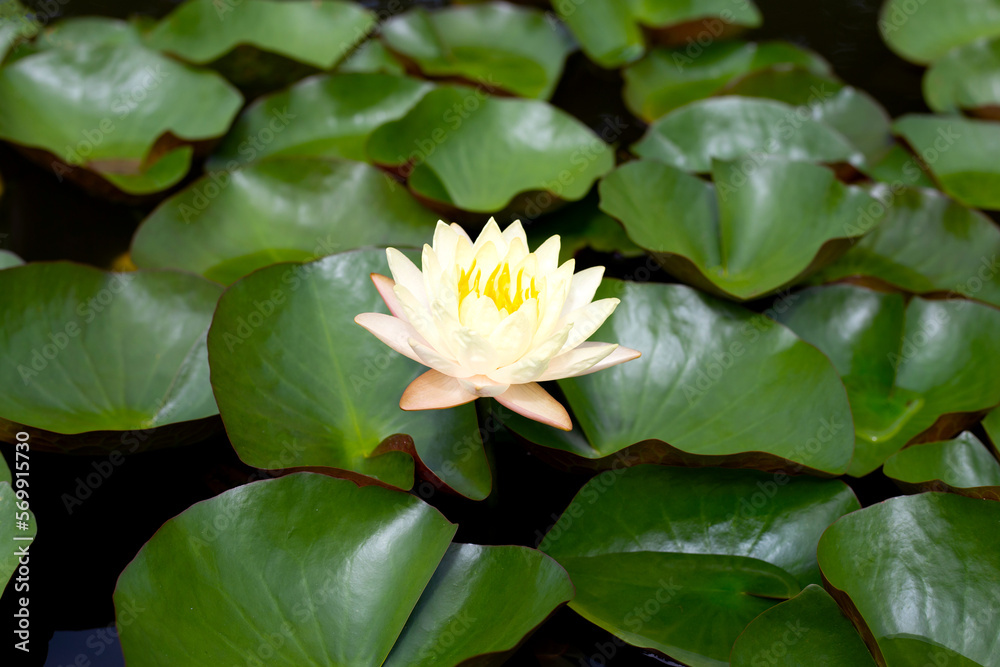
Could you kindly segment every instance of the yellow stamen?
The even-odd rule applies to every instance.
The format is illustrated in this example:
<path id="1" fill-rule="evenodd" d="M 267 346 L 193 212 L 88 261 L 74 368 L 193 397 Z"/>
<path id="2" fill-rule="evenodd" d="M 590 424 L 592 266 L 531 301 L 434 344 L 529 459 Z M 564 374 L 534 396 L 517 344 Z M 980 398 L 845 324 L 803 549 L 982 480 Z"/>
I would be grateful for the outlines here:
<path id="1" fill-rule="evenodd" d="M 460 302 L 470 295 L 490 298 L 502 314 L 515 312 L 527 300 L 538 297 L 538 291 L 533 275 L 528 281 L 528 285 L 523 287 L 525 275 L 522 267 L 512 279 L 510 265 L 506 262 L 499 264 L 481 285 L 482 271 L 476 268 L 475 259 L 469 268 L 461 270 L 458 285 L 458 294 Z"/>

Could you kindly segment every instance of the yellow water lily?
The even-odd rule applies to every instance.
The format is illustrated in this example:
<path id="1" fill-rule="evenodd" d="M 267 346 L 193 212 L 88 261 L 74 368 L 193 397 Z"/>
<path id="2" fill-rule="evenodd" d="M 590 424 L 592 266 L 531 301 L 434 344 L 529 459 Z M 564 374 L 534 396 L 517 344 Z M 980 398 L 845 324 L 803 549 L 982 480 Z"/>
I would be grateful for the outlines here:
<path id="1" fill-rule="evenodd" d="M 573 425 L 565 409 L 540 386 L 537 382 L 583 375 L 637 358 L 641 353 L 612 343 L 586 342 L 620 303 L 616 298 L 593 300 L 605 267 L 592 267 L 576 273 L 573 258 L 559 266 L 560 237 L 552 236 L 531 253 L 520 221 L 513 222 L 503 232 L 492 217 L 474 243 L 459 225 L 438 222 L 431 245 L 424 245 L 420 269 L 398 250 L 389 247 L 387 255 L 392 278 L 373 273 L 372 279 L 392 315 L 364 312 L 354 320 L 394 350 L 432 369 L 416 378 L 403 393 L 399 406 L 405 410 L 441 409 L 464 404 L 481 397 L 493 397 L 504 406 L 531 419 L 569 431 Z"/>

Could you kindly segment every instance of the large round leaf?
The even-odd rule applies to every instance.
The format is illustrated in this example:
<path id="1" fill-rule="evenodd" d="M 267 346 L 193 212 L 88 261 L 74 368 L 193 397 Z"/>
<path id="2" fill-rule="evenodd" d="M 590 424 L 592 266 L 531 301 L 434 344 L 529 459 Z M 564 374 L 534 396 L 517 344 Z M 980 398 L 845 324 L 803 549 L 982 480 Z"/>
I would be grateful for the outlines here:
<path id="1" fill-rule="evenodd" d="M 1000 310 L 971 301 L 913 299 L 907 304 L 902 294 L 889 294 L 849 285 L 834 285 L 803 290 L 788 310 L 775 316 L 784 324 L 828 355 L 844 380 L 850 399 L 857 441 L 849 474 L 859 476 L 872 472 L 891 455 L 919 437 L 921 442 L 954 436 L 969 418 L 1000 403 L 1000 340 L 995 333 L 1000 329 Z"/>
<path id="2" fill-rule="evenodd" d="M 934 190 L 878 185 L 870 191 L 875 197 L 890 206 L 890 213 L 883 222 L 862 238 L 844 255 L 813 277 L 812 281 L 830 281 L 852 276 L 872 277 L 914 293 L 953 291 L 1000 307 L 1000 229 L 985 215 L 957 203 Z"/>
<path id="3" fill-rule="evenodd" d="M 767 610 L 747 626 L 734 645 L 731 657 L 731 667 L 757 667 L 780 664 L 784 667 L 872 667 L 876 665 L 863 640 L 833 599 L 818 585 L 810 584 L 798 595 Z"/>
<path id="4" fill-rule="evenodd" d="M 713 161 L 714 185 L 666 164 L 645 160 L 626 163 L 600 181 L 601 209 L 622 222 L 632 241 L 651 252 L 670 272 L 701 288 L 741 301 L 765 295 L 802 278 L 848 249 L 851 238 L 862 235 L 884 216 L 885 209 L 860 188 L 840 184 L 832 171 L 818 165 L 749 157 L 735 162 Z"/>
<path id="5" fill-rule="evenodd" d="M 229 437 L 243 461 L 260 468 L 330 467 L 368 476 L 395 487 L 411 488 L 415 463 L 408 451 L 399 451 L 399 433 L 410 437 L 422 463 L 455 491 L 476 499 L 486 498 L 491 488 L 490 469 L 483 450 L 474 405 L 442 410 L 406 412 L 399 408 L 399 398 L 409 382 L 426 369 L 391 350 L 352 320 L 359 312 L 388 312 L 370 279 L 370 273 L 389 273 L 384 250 L 366 250 L 336 254 L 308 264 L 276 264 L 248 275 L 230 287 L 220 301 L 208 338 L 212 384 Z"/>
<path id="6" fill-rule="evenodd" d="M 145 39 L 150 47 L 170 53 L 190 62 L 202 64 L 214 61 L 240 45 L 249 45 L 324 69 L 329 69 L 363 39 L 374 26 L 374 14 L 355 3 L 338 0 L 242 0 L 238 4 L 205 0 L 187 0 L 148 32 Z"/>
<path id="7" fill-rule="evenodd" d="M 868 629 L 869 648 L 877 649 L 878 664 L 890 667 L 908 667 L 927 664 L 987 667 L 1000 662 L 1000 643 L 996 631 L 1000 616 L 1000 541 L 996 527 L 1000 524 L 1000 503 L 977 500 L 951 494 L 931 493 L 894 498 L 846 516 L 830 527 L 819 542 L 818 558 L 825 580 L 836 598 L 854 609 Z"/>
<path id="8" fill-rule="evenodd" d="M 989 40 L 980 40 L 954 49 L 931 66 L 926 73 L 923 82 L 924 96 L 930 108 L 937 112 L 954 112 L 960 110 L 976 110 L 1000 107 L 1000 37 Z"/>
<path id="9" fill-rule="evenodd" d="M 601 474 L 585 485 L 539 545 L 566 568 L 578 590 L 570 608 L 631 644 L 660 651 L 695 667 L 726 665 L 734 641 L 750 621 L 780 600 L 792 598 L 805 585 L 820 581 L 814 552 L 821 533 L 833 520 L 861 506 L 848 487 L 841 482 L 743 471 L 642 466 Z"/>
<path id="10" fill-rule="evenodd" d="M 546 99 L 550 97 L 560 77 L 565 59 L 573 47 L 572 41 L 562 30 L 554 30 L 552 24 L 540 11 L 497 2 L 471 6 L 452 7 L 430 12 L 419 7 L 390 19 L 381 28 L 381 37 L 390 50 L 415 63 L 421 72 L 430 77 L 457 77 L 474 82 L 484 82 L 523 97 Z"/>
<path id="11" fill-rule="evenodd" d="M 4 250 L 0 250 L 0 270 L 22 265 L 24 263 L 22 259 L 12 252 Z"/>
<path id="12" fill-rule="evenodd" d="M 643 139 L 631 148 L 640 157 L 656 160 L 686 171 L 702 173 L 711 171 L 713 159 L 730 161 L 759 154 L 797 161 L 826 163 L 847 162 L 856 155 L 855 150 L 839 133 L 819 122 L 799 116 L 795 107 L 771 100 L 726 96 L 694 102 L 669 113 L 652 124 Z"/>
<path id="13" fill-rule="evenodd" d="M 743 75 L 777 66 L 801 66 L 820 74 L 829 74 L 829 65 L 817 55 L 785 42 L 771 42 L 755 43 L 717 41 L 711 43 L 693 57 L 686 49 L 653 49 L 644 59 L 623 69 L 624 84 L 623 97 L 630 110 L 644 120 L 652 121 L 683 105 L 715 94 L 731 81 Z"/>
<path id="14" fill-rule="evenodd" d="M 1000 35 L 1000 0 L 951 0 L 947 2 L 922 2 L 911 0 L 888 0 L 882 8 L 879 23 L 879 27 L 884 39 L 891 49 L 906 59 L 919 63 L 928 63 L 944 56 L 952 49 L 982 38 Z"/>
<path id="15" fill-rule="evenodd" d="M 316 158 L 274 158 L 229 172 L 217 172 L 206 176 L 162 204 L 143 223 L 133 240 L 132 257 L 138 266 L 152 268 L 170 267 L 191 271 L 227 284 L 258 268 L 281 261 L 299 261 L 364 246 L 379 245 L 390 241 L 395 245 L 418 246 L 431 236 L 436 216 L 416 203 L 407 191 L 373 167 L 362 163 Z"/>
<path id="16" fill-rule="evenodd" d="M 957 200 L 969 206 L 994 210 L 1000 209 L 1000 165 L 994 157 L 1000 149 L 1000 123 L 947 116 L 907 115 L 894 123 L 894 131 L 906 140 L 928 167 L 942 189 Z"/>
<path id="17" fill-rule="evenodd" d="M 838 475 L 847 470 L 852 451 L 851 415 L 844 389 L 829 361 L 819 352 L 770 319 L 680 285 L 644 284 L 605 280 L 597 297 L 619 297 L 621 304 L 594 337 L 598 340 L 611 340 L 642 352 L 642 358 L 594 374 L 558 381 L 576 418 L 577 426 L 569 433 L 514 417 L 508 421 L 515 431 L 531 441 L 590 459 L 606 458 L 603 465 L 619 465 L 622 460 L 806 470 Z M 785 310 L 794 295 L 775 302 L 775 308 Z"/>
<path id="18" fill-rule="evenodd" d="M 76 264 L 61 262 L 31 264 L 0 271 L 0 418 L 9 422 L 1 430 L 5 440 L 13 441 L 11 422 L 58 434 L 80 434 L 95 431 L 130 431 L 178 424 L 209 417 L 218 413 L 208 381 L 205 336 L 221 287 L 199 277 L 183 273 L 163 271 L 115 274 Z M 32 430 L 33 447 L 44 444 L 47 436 Z M 58 446 L 72 448 L 84 442 L 85 438 L 67 439 Z M 156 436 L 166 439 L 171 431 L 158 431 Z"/>
<path id="19" fill-rule="evenodd" d="M 433 84 L 409 78 L 379 73 L 347 73 L 309 77 L 286 90 L 257 99 L 241 115 L 215 155 L 209 161 L 210 168 L 231 170 L 240 164 L 270 156 L 318 156 L 365 160 L 364 144 L 373 130 L 384 123 L 401 117 L 432 88 Z"/>
<path id="20" fill-rule="evenodd" d="M 1000 464 L 983 443 L 971 433 L 965 431 L 953 440 L 920 444 L 905 448 L 888 459 L 883 467 L 886 476 L 897 481 L 904 490 L 926 490 L 949 491 L 976 498 L 1000 499 Z"/>
<path id="21" fill-rule="evenodd" d="M 755 27 L 761 24 L 761 14 L 750 0 L 735 2 L 728 0 L 701 0 L 695 3 L 688 0 L 593 0 L 581 1 L 571 0 L 554 2 L 554 8 L 576 37 L 586 55 L 604 68 L 614 68 L 637 60 L 645 54 L 646 46 L 643 28 L 665 29 L 691 27 L 697 37 L 713 39 L 730 31 L 735 27 Z"/>
<path id="22" fill-rule="evenodd" d="M 19 59 L 0 69 L 0 97 L 5 101 L 0 110 L 0 137 L 25 147 L 43 150 L 57 157 L 56 168 L 70 170 L 59 162 L 93 171 L 120 190 L 135 195 L 162 190 L 178 182 L 189 170 L 192 151 L 190 143 L 223 135 L 243 102 L 239 93 L 217 74 L 191 68 L 139 44 L 136 39 L 104 40 L 108 22 L 86 22 L 85 36 L 94 35 L 93 40 L 59 40 L 58 45 Z"/>
<path id="23" fill-rule="evenodd" d="M 549 558 L 529 548 L 448 545 L 457 528 L 434 509 L 411 495 L 301 472 L 280 479 L 252 483 L 197 504 L 163 525 L 120 576 L 114 596 L 123 652 L 130 667 L 189 665 L 193 667 L 252 663 L 279 666 L 453 666 L 475 656 L 507 652 L 573 594 L 567 574 Z"/>
<path id="24" fill-rule="evenodd" d="M 408 178 L 409 188 L 422 198 L 470 212 L 495 212 L 505 207 L 517 194 L 546 190 L 546 197 L 572 201 L 582 198 L 590 189 L 594 181 L 614 166 L 613 150 L 588 128 L 561 110 L 537 100 L 501 99 L 488 96 L 480 88 L 444 87 L 428 93 L 404 118 L 384 125 L 373 132 L 367 146 L 369 156 L 375 163 L 400 169 Z"/>

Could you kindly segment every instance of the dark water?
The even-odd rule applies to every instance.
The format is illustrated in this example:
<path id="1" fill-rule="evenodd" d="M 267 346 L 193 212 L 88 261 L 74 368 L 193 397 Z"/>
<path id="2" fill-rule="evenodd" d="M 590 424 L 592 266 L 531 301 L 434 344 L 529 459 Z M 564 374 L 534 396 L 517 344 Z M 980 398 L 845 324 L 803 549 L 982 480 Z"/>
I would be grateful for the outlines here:
<path id="1" fill-rule="evenodd" d="M 131 456 L 105 477 L 80 504 L 67 508 L 67 498 L 79 493 L 80 480 L 107 466 L 107 458 L 32 453 L 32 506 L 41 529 L 32 550 L 32 656 L 1 664 L 42 665 L 52 631 L 90 631 L 82 634 L 61 634 L 53 641 L 50 666 L 117 667 L 122 663 L 113 643 L 113 608 L 111 597 L 117 576 L 143 544 L 163 522 L 196 502 L 248 481 L 255 471 L 241 463 L 223 435 L 187 448 Z M 13 250 L 28 260 L 70 259 L 104 266 L 127 249 L 132 231 L 151 207 L 132 207 L 95 200 L 38 168 L 7 147 L 0 147 L 0 169 L 7 188 L 0 202 L 0 247 Z M 899 60 L 881 42 L 876 27 L 878 5 L 874 0 L 825 0 L 806 3 L 788 0 L 758 0 L 766 26 L 748 37 L 788 39 L 821 53 L 844 80 L 873 94 L 894 115 L 925 109 L 920 92 L 921 69 Z M 586 477 L 554 471 L 501 433 L 491 444 L 495 455 L 495 495 L 479 504 L 439 494 L 427 499 L 461 525 L 457 540 L 490 544 L 514 543 L 532 545 L 562 511 Z M 660 665 L 669 663 L 616 643 L 611 636 L 564 609 L 533 636 L 510 665 Z M 578 54 L 572 56 L 553 102 L 595 127 L 608 115 L 628 116 L 620 99 L 620 75 L 599 69 Z M 43 12 L 56 5 L 68 15 L 100 14 L 123 17 L 135 11 L 157 16 L 168 12 L 176 3 L 160 0 L 133 3 L 116 0 L 73 0 L 63 3 L 28 2 Z M 896 493 L 880 473 L 852 483 L 865 505 Z M 642 123 L 630 118 L 629 142 L 642 133 Z M 7 619 L 13 596 L 8 594 L 0 608 L 0 615 Z M 627 273 L 628 262 L 610 266 L 609 273 Z"/>

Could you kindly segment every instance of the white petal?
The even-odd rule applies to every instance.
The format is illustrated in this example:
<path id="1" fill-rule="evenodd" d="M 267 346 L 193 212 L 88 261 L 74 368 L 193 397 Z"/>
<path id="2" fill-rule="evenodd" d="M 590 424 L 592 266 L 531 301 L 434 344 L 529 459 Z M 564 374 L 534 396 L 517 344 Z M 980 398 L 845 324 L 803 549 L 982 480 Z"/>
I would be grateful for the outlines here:
<path id="1" fill-rule="evenodd" d="M 597 290 L 601 283 L 605 269 L 603 266 L 596 266 L 581 271 L 573 275 L 562 313 L 568 314 L 591 303 Z"/>
<path id="2" fill-rule="evenodd" d="M 434 370 L 430 370 L 419 376 L 411 382 L 404 392 L 400 400 L 400 407 L 404 410 L 420 410 L 450 408 L 470 402 L 476 399 L 476 395 L 465 391 L 458 380 L 442 374 Z"/>
<path id="3" fill-rule="evenodd" d="M 567 431 L 572 429 L 572 423 L 564 407 L 547 393 L 541 386 L 536 383 L 514 385 L 501 395 L 496 397 L 497 401 L 506 407 L 530 419 Z"/>
<path id="4" fill-rule="evenodd" d="M 363 313 L 355 316 L 354 321 L 374 335 L 381 341 L 396 351 L 413 360 L 421 362 L 409 343 L 410 339 L 417 339 L 419 335 L 410 324 L 392 316 L 379 313 Z"/>
<path id="5" fill-rule="evenodd" d="M 468 377 L 474 374 L 464 370 L 455 360 L 424 344 L 415 339 L 410 339 L 408 343 L 417 356 L 420 362 L 448 376 L 460 378 Z"/>
<path id="6" fill-rule="evenodd" d="M 477 375 L 459 380 L 463 389 L 480 397 L 495 397 L 505 392 L 509 387 L 509 385 L 503 384 L 497 384 L 484 375 Z"/>
<path id="7" fill-rule="evenodd" d="M 572 313 L 564 320 L 572 324 L 572 330 L 561 351 L 563 352 L 573 349 L 589 338 L 604 322 L 613 312 L 621 300 L 614 298 L 607 298 L 592 303 Z"/>
<path id="8" fill-rule="evenodd" d="M 461 303 L 459 311 L 459 320 L 463 326 L 469 327 L 485 337 L 490 337 L 492 333 L 501 322 L 501 316 L 494 301 L 487 297 L 480 297 L 470 293 Z"/>
<path id="9" fill-rule="evenodd" d="M 387 248 L 387 257 L 391 273 L 396 284 L 407 288 L 424 306 L 429 305 L 425 290 L 422 272 L 408 258 L 395 248 Z"/>
<path id="10" fill-rule="evenodd" d="M 405 315 L 400 302 L 393 289 L 395 285 L 393 280 L 380 274 L 372 273 L 371 278 L 376 288 L 386 305 L 392 315 L 405 320 Z"/>
<path id="11" fill-rule="evenodd" d="M 460 234 L 454 227 L 439 220 L 437 224 L 433 238 L 433 248 L 442 266 L 449 266 L 454 264 L 456 255 L 457 247 L 462 237 L 465 236 L 464 231 Z"/>
<path id="12" fill-rule="evenodd" d="M 540 300 L 540 319 L 535 339 L 546 338 L 566 323 L 562 317 L 564 304 L 574 275 L 575 261 L 570 259 L 552 273 L 545 275 L 542 281 Z"/>
<path id="13" fill-rule="evenodd" d="M 510 365 L 487 373 L 492 379 L 500 383 L 519 384 L 536 381 L 545 371 L 550 361 L 559 353 L 570 333 L 571 327 L 568 325 L 561 330 L 544 341 L 516 362 Z"/>
<path id="14" fill-rule="evenodd" d="M 420 303 L 410 290 L 397 283 L 394 288 L 394 293 L 398 299 L 403 310 L 406 319 L 420 335 L 422 341 L 426 341 L 431 347 L 438 349 L 442 348 L 442 340 L 433 317 L 427 307 Z"/>
<path id="15" fill-rule="evenodd" d="M 527 238 L 521 222 L 519 219 L 509 225 L 502 233 L 502 238 L 508 247 L 513 243 L 515 239 L 519 239 L 527 249 Z"/>
<path id="16" fill-rule="evenodd" d="M 554 235 L 546 240 L 543 244 L 536 249 L 534 253 L 538 259 L 539 265 L 539 271 L 544 274 L 549 274 L 553 272 L 557 269 L 561 242 L 560 235 Z"/>
<path id="17" fill-rule="evenodd" d="M 600 371 L 613 366 L 633 360 L 641 356 L 641 352 L 633 349 L 619 346 L 614 352 L 590 368 L 577 375 L 584 375 Z"/>
<path id="18" fill-rule="evenodd" d="M 474 251 L 477 252 L 488 243 L 492 243 L 501 255 L 506 253 L 506 245 L 501 232 L 494 218 L 492 216 L 477 238 L 474 244 Z"/>
<path id="19" fill-rule="evenodd" d="M 537 303 L 535 299 L 528 299 L 519 309 L 502 320 L 494 329 L 489 337 L 489 341 L 496 351 L 497 367 L 503 367 L 512 364 L 517 361 L 528 352 L 532 343 L 537 322 Z"/>
<path id="20" fill-rule="evenodd" d="M 495 351 L 486 338 L 472 329 L 462 326 L 451 332 L 451 347 L 455 352 L 459 364 L 465 369 L 475 374 L 487 374 L 491 370 L 496 368 L 495 359 Z"/>
<path id="21" fill-rule="evenodd" d="M 432 302 L 435 298 L 437 289 L 441 283 L 441 276 L 444 271 L 437 255 L 433 248 L 429 245 L 425 244 L 422 251 L 421 262 L 424 289 L 427 296 L 428 303 Z"/>
<path id="22" fill-rule="evenodd" d="M 585 342 L 579 346 L 552 359 L 544 373 L 539 377 L 539 381 L 546 381 L 575 376 L 587 370 L 614 352 L 618 345 L 609 343 Z"/>

